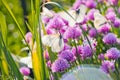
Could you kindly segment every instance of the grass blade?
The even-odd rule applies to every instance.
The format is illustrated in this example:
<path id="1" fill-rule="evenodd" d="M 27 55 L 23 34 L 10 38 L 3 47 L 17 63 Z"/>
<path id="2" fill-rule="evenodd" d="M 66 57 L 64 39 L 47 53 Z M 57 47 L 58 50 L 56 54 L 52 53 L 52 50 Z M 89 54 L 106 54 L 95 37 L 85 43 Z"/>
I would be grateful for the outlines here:
<path id="1" fill-rule="evenodd" d="M 0 37 L 2 41 L 2 43 L 0 43 L 0 44 L 2 47 L 4 53 L 7 61 L 9 65 L 15 76 L 18 80 L 23 80 L 23 77 L 19 71 L 19 70 L 11 55 L 9 50 L 7 48 L 3 39 L 1 32 L 0 33 Z M 2 44 L 3 42 L 3 46 Z"/>
<path id="2" fill-rule="evenodd" d="M 7 28 L 6 21 L 5 17 L 1 11 L 0 13 L 0 17 L 1 15 L 0 22 L 0 28 L 3 35 L 3 41 L 4 39 L 6 46 L 7 44 Z M 1 63 L 2 65 L 1 66 L 3 70 L 4 73 L 8 76 L 9 75 L 8 66 L 4 55 L 2 51 L 3 50 L 0 50 L 0 55 L 2 59 L 1 58 Z M 0 47 L 0 49 L 2 49 L 2 47 Z M 2 43 L 1 40 L 0 42 Z"/>
<path id="3" fill-rule="evenodd" d="M 5 17 L 1 11 L 0 13 L 0 18 L 1 16 L 0 21 L 0 27 L 1 31 L 4 36 L 3 37 L 3 41 L 4 39 L 6 46 L 7 44 L 6 45 L 7 41 L 7 28 L 6 21 Z"/>
<path id="4" fill-rule="evenodd" d="M 2 2 L 5 7 L 8 11 L 11 16 L 16 24 L 18 29 L 20 33 L 24 39 L 30 51 L 31 51 L 31 50 L 24 36 L 24 34 L 18 22 L 10 8 L 7 3 L 6 0 L 2 0 Z"/>
<path id="5" fill-rule="evenodd" d="M 41 75 L 42 76 L 40 72 L 41 71 L 41 67 L 38 55 L 37 56 L 36 44 L 36 42 L 33 47 L 32 56 L 32 62 L 34 74 L 36 80 L 42 80 L 41 77 L 42 79 Z"/>

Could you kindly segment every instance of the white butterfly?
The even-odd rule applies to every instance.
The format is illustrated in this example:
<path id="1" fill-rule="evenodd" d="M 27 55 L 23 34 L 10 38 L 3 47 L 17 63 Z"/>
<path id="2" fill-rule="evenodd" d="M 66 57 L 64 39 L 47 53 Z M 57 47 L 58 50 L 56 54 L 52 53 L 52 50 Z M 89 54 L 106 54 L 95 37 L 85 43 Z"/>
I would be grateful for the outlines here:
<path id="1" fill-rule="evenodd" d="M 95 12 L 94 15 L 94 25 L 96 29 L 97 29 L 101 26 L 107 22 L 108 22 L 106 18 L 98 12 Z"/>
<path id="2" fill-rule="evenodd" d="M 43 7 L 43 12 L 41 14 L 42 16 L 46 16 L 51 18 L 52 17 L 54 16 L 54 12 L 50 10 L 49 10 L 45 7 Z"/>
<path id="3" fill-rule="evenodd" d="M 85 16 L 86 10 L 87 12 L 87 7 L 85 5 L 81 4 L 78 10 L 70 10 L 66 11 L 75 19 L 72 19 L 67 13 L 63 12 L 58 13 L 60 16 L 67 20 L 68 20 L 70 26 L 74 26 L 76 24 L 74 23 L 79 23 L 83 21 Z"/>
<path id="4" fill-rule="evenodd" d="M 29 66 L 27 67 L 32 68 L 32 59 L 30 55 L 26 57 L 23 57 L 17 56 L 13 54 L 12 53 L 12 58 L 17 62 L 18 62 L 20 66 Z"/>
<path id="5" fill-rule="evenodd" d="M 51 50 L 54 52 L 59 52 L 63 49 L 64 45 L 64 42 L 62 36 L 59 34 L 54 34 L 50 35 L 46 35 L 42 37 L 42 43 L 47 46 L 51 47 Z"/>

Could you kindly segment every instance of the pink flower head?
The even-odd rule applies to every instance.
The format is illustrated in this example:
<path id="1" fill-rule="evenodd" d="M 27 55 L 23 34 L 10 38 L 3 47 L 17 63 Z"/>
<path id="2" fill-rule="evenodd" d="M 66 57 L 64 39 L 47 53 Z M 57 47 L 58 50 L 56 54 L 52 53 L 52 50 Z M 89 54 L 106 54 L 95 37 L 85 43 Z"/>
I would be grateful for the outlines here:
<path id="1" fill-rule="evenodd" d="M 110 0 L 111 4 L 112 5 L 116 5 L 114 6 L 118 5 L 118 0 Z"/>
<path id="2" fill-rule="evenodd" d="M 67 60 L 62 58 L 59 58 L 56 60 L 55 61 L 52 65 L 51 70 L 52 68 L 52 72 L 61 72 L 65 70 L 70 67 L 70 66 Z"/>
<path id="3" fill-rule="evenodd" d="M 50 60 L 49 61 L 48 60 L 46 64 L 48 68 L 51 68 L 52 64 Z"/>
<path id="4" fill-rule="evenodd" d="M 55 34 L 56 32 L 50 28 L 46 27 L 46 30 L 47 34 Z"/>
<path id="5" fill-rule="evenodd" d="M 88 28 L 87 24 L 84 24 L 82 25 L 81 26 L 84 31 L 86 31 L 88 30 Z"/>
<path id="6" fill-rule="evenodd" d="M 106 18 L 111 21 L 114 22 L 114 21 L 116 17 L 116 16 L 115 12 L 110 12 L 106 14 Z"/>
<path id="7" fill-rule="evenodd" d="M 63 50 L 63 51 L 66 50 L 70 50 L 71 48 L 71 46 L 67 44 L 65 44 Z"/>
<path id="8" fill-rule="evenodd" d="M 73 47 L 72 50 L 71 50 L 75 57 L 76 56 L 77 57 L 79 53 L 80 56 L 81 52 L 81 46 L 77 46 L 77 50 L 76 47 Z"/>
<path id="9" fill-rule="evenodd" d="M 97 33 L 97 30 L 95 28 L 91 28 L 89 31 L 89 36 L 92 37 L 96 37 Z"/>
<path id="10" fill-rule="evenodd" d="M 47 62 L 50 58 L 49 57 L 49 55 L 48 51 L 44 51 L 44 57 L 46 60 Z"/>
<path id="11" fill-rule="evenodd" d="M 76 39 L 80 37 L 82 33 L 81 29 L 77 26 L 73 27 L 69 27 L 64 34 L 64 38 L 67 39 Z"/>
<path id="12" fill-rule="evenodd" d="M 83 42 L 82 46 L 89 46 L 89 48 L 91 43 L 91 48 L 92 46 L 93 51 L 96 51 L 97 42 L 96 39 L 94 39 L 90 37 L 88 37 L 88 38 L 90 42 L 90 44 L 89 43 L 87 39 L 84 39 Z"/>
<path id="13" fill-rule="evenodd" d="M 66 59 L 68 61 L 72 61 L 74 57 L 72 52 L 69 50 L 65 50 L 63 51 L 58 55 L 60 59 L 61 58 Z"/>
<path id="14" fill-rule="evenodd" d="M 33 33 L 29 32 L 27 34 L 26 32 L 25 38 L 28 43 L 30 43 L 30 42 L 32 39 L 32 34 Z"/>
<path id="15" fill-rule="evenodd" d="M 118 13 L 120 14 L 120 6 L 118 9 Z"/>
<path id="16" fill-rule="evenodd" d="M 97 4 L 95 1 L 96 0 L 87 0 L 85 4 L 86 4 L 87 7 L 91 9 L 91 8 L 95 8 Z"/>
<path id="17" fill-rule="evenodd" d="M 107 23 L 101 26 L 100 27 L 98 30 L 99 33 L 101 33 L 105 34 L 109 32 L 111 28 L 111 25 Z"/>
<path id="18" fill-rule="evenodd" d="M 114 27 L 119 28 L 120 26 L 120 19 L 118 18 L 116 18 L 114 22 Z"/>
<path id="19" fill-rule="evenodd" d="M 107 15 L 109 12 L 115 12 L 113 7 L 109 7 L 106 12 Z"/>
<path id="20" fill-rule="evenodd" d="M 42 19 L 43 23 L 47 24 L 50 20 L 52 18 L 46 17 L 48 16 L 43 16 Z"/>
<path id="21" fill-rule="evenodd" d="M 94 20 L 94 12 L 98 11 L 95 9 L 90 9 L 90 10 L 87 14 L 88 20 Z"/>
<path id="22" fill-rule="evenodd" d="M 115 34 L 111 33 L 106 34 L 103 38 L 103 42 L 107 44 L 111 44 L 111 45 L 116 43 L 117 42 L 117 38 L 116 38 Z"/>
<path id="23" fill-rule="evenodd" d="M 81 54 L 80 54 L 83 60 L 88 57 L 92 57 L 93 53 L 92 55 L 92 50 L 90 46 L 83 46 L 81 49 Z"/>
<path id="24" fill-rule="evenodd" d="M 109 48 L 111 49 L 107 50 L 107 53 L 105 55 L 107 58 L 115 60 L 119 58 L 120 58 L 120 51 L 116 48 L 112 47 L 114 48 Z"/>
<path id="25" fill-rule="evenodd" d="M 79 23 L 82 25 L 87 23 L 88 19 L 86 15 L 84 16 L 84 20 L 81 22 Z"/>
<path id="26" fill-rule="evenodd" d="M 20 71 L 23 75 L 28 76 L 30 73 L 30 69 L 27 67 L 22 67 L 21 66 Z"/>
<path id="27" fill-rule="evenodd" d="M 75 3 L 74 3 L 72 8 L 73 10 L 77 10 L 80 6 L 82 2 L 81 0 L 76 0 Z"/>
<path id="28" fill-rule="evenodd" d="M 99 54 L 101 55 L 98 55 L 98 59 L 103 61 L 105 58 L 103 53 Z"/>
<path id="29" fill-rule="evenodd" d="M 103 0 L 98 0 L 98 2 L 103 3 Z"/>
<path id="30" fill-rule="evenodd" d="M 115 71 L 115 67 L 114 62 L 107 61 L 103 61 L 101 66 L 100 69 L 101 69 L 106 73 L 110 73 L 110 71 L 114 72 Z"/>
<path id="31" fill-rule="evenodd" d="M 64 28 L 62 27 L 69 23 L 65 22 L 67 21 L 63 21 L 65 20 L 58 15 L 55 15 L 49 22 L 47 25 L 47 27 L 52 29 L 59 30 L 62 28 Z"/>

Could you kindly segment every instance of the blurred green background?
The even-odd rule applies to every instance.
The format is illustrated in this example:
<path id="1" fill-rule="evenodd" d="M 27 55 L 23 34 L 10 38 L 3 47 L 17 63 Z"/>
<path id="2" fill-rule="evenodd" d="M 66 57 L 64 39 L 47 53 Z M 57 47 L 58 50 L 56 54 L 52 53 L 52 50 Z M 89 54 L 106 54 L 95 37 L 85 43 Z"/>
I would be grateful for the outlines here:
<path id="1" fill-rule="evenodd" d="M 0 1 L 0 10 L 5 16 L 7 21 L 8 31 L 8 35 L 7 40 L 9 48 L 12 53 L 17 55 L 24 56 L 26 55 L 26 52 L 21 52 L 20 50 L 25 47 L 25 46 L 22 41 L 23 40 L 21 36 L 22 35 L 20 35 L 15 23 L 12 18 L 9 14 L 5 7 L 3 5 L 1 1 L 1 0 Z M 24 31 L 24 33 L 27 33 L 28 31 L 27 26 L 26 28 L 25 22 L 27 19 L 28 17 L 29 19 L 30 11 L 30 0 L 7 0 L 7 1 L 9 5 L 9 6 L 13 12 L 18 21 L 20 25 Z M 66 0 L 50 0 L 56 2 L 62 5 L 63 7 L 67 9 L 72 6 L 72 5 L 75 0 L 68 0 L 70 1 Z M 53 6 L 52 7 L 55 11 L 59 11 L 59 9 Z"/>

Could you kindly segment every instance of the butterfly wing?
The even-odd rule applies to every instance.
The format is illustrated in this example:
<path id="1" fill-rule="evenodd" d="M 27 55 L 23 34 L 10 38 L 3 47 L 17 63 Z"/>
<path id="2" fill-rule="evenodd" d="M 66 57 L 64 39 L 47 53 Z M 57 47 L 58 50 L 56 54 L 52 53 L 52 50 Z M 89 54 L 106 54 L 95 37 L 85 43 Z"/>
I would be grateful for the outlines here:
<path id="1" fill-rule="evenodd" d="M 97 29 L 103 24 L 108 21 L 107 20 L 107 19 L 98 12 L 95 12 L 94 15 L 94 25 L 96 29 L 97 27 Z"/>
<path id="2" fill-rule="evenodd" d="M 32 68 L 32 61 L 31 56 L 26 57 L 22 58 L 20 60 L 21 65 L 24 64 L 25 64 L 30 68 Z"/>
<path id="3" fill-rule="evenodd" d="M 53 15 L 52 11 L 48 10 L 47 8 L 43 7 L 43 12 L 40 14 L 43 16 L 53 17 Z"/>
<path id="4" fill-rule="evenodd" d="M 52 43 L 57 37 L 57 35 L 46 35 L 42 37 L 42 41 L 43 45 L 45 45 L 51 47 Z"/>
<path id="5" fill-rule="evenodd" d="M 75 23 L 75 20 L 74 20 L 76 15 L 75 13 L 75 10 L 67 10 L 67 11 L 71 16 L 68 15 L 66 12 L 59 12 L 58 14 L 63 18 L 68 21 L 70 26 L 74 26 Z M 71 17 L 71 16 L 73 16 Z M 72 17 L 74 17 L 72 18 Z M 74 19 L 73 18 L 74 18 Z"/>
<path id="6" fill-rule="evenodd" d="M 59 34 L 54 34 L 56 35 L 47 35 L 43 36 L 42 41 L 43 44 L 47 46 L 51 47 L 51 48 L 53 52 L 58 52 L 62 50 L 64 46 L 64 42 L 62 38 L 61 39 Z"/>
<path id="7" fill-rule="evenodd" d="M 69 10 L 67 11 L 74 19 L 72 19 L 67 13 L 63 12 L 58 13 L 61 17 L 67 20 L 68 20 L 70 26 L 74 26 L 76 22 L 79 23 L 83 21 L 84 19 L 85 14 L 87 10 L 87 7 L 85 5 L 81 5 L 79 9 L 80 9 L 80 13 L 78 14 L 77 15 L 75 10 Z M 76 21 L 74 20 L 75 19 L 76 19 Z"/>
<path id="8" fill-rule="evenodd" d="M 52 45 L 51 46 L 52 51 L 55 52 L 59 52 L 63 49 L 64 45 L 64 42 L 62 38 L 59 37 L 54 40 Z"/>
<path id="9" fill-rule="evenodd" d="M 78 15 L 76 14 L 78 17 L 76 18 L 76 22 L 79 23 L 83 21 L 84 19 L 85 14 L 87 10 L 87 7 L 84 5 L 80 5 L 80 9 L 79 7 L 80 13 Z"/>

